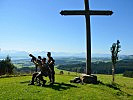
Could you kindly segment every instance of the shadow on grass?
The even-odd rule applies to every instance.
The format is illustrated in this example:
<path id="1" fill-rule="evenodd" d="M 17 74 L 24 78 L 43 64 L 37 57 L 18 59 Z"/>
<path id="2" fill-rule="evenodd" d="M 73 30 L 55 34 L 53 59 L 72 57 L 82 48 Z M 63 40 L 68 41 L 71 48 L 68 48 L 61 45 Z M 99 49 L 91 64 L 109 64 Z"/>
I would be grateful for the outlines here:
<path id="1" fill-rule="evenodd" d="M 48 88 L 52 88 L 52 89 L 60 91 L 65 90 L 72 88 L 79 88 L 76 86 L 71 84 L 67 84 L 62 82 L 62 83 L 55 82 L 54 84 L 47 84 L 44 86 L 42 87 Z M 30 81 L 22 81 L 24 82 L 20 82 L 20 84 L 30 83 Z M 35 86 L 37 86 L 36 84 Z M 41 86 L 40 85 L 40 87 L 41 87 Z"/>
<path id="2" fill-rule="evenodd" d="M 110 84 L 106 84 L 100 81 L 97 82 L 100 84 L 106 86 L 115 90 L 118 90 L 119 92 L 118 91 L 116 95 L 120 95 L 118 96 L 122 95 L 133 96 L 133 95 L 132 95 L 121 90 L 120 87 L 123 87 L 121 86 L 120 85 L 116 83 Z"/>
<path id="3" fill-rule="evenodd" d="M 106 84 L 100 81 L 98 83 L 102 85 L 104 85 L 115 90 L 117 90 L 122 91 L 120 89 L 120 85 L 115 83 L 113 84 Z"/>
<path id="4" fill-rule="evenodd" d="M 72 88 L 79 88 L 77 86 L 70 84 L 62 83 L 64 82 L 60 83 L 57 82 L 52 85 L 49 84 L 48 86 L 47 83 L 44 87 L 48 88 L 52 88 L 52 89 L 60 91 L 65 90 Z"/>

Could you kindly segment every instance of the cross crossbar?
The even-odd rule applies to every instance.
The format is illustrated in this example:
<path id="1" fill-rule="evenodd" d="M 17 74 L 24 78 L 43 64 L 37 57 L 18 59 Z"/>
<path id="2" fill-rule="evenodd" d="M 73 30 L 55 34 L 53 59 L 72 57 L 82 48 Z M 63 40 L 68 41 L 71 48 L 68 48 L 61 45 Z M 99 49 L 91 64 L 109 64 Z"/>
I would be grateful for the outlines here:
<path id="1" fill-rule="evenodd" d="M 64 10 L 59 13 L 62 15 L 112 15 L 114 13 L 112 11 L 106 10 Z"/>

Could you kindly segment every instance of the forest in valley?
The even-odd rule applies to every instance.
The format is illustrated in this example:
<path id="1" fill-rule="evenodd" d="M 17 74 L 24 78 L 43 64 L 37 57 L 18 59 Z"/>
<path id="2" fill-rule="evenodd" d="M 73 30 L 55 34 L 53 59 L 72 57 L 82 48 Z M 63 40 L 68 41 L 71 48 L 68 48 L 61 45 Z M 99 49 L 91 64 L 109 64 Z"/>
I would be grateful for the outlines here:
<path id="1" fill-rule="evenodd" d="M 0 73 L 1 75 L 6 74 L 26 74 L 33 73 L 35 70 L 35 66 L 31 61 L 30 59 L 25 59 L 11 60 L 10 56 L 9 58 L 8 56 L 5 60 L 1 60 L 0 63 L 0 71 L 1 71 Z M 65 70 L 71 72 L 85 73 L 86 66 L 85 59 L 86 58 L 69 57 L 60 58 L 62 57 L 58 58 L 55 58 L 55 67 L 60 70 Z M 100 57 L 102 58 L 92 58 L 92 66 L 91 71 L 92 69 L 92 74 L 112 74 L 112 63 L 110 59 L 108 58 Z M 122 74 L 126 73 L 127 74 L 128 72 L 128 75 L 130 70 L 130 74 L 132 74 L 133 68 L 133 60 L 132 58 L 128 59 L 130 58 L 124 58 L 126 59 L 122 59 L 117 62 L 115 69 L 115 73 L 118 74 Z M 2 64 L 5 63 L 4 62 L 8 64 L 6 65 Z M 9 67 L 7 66 L 12 65 Z"/>

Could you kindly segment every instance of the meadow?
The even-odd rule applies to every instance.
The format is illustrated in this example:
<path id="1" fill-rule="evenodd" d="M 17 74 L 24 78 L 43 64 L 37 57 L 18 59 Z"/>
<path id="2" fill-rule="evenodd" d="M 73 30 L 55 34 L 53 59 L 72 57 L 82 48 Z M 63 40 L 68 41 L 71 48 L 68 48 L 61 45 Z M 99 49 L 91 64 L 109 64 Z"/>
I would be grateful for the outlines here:
<path id="1" fill-rule="evenodd" d="M 36 85 L 32 86 L 28 86 L 29 81 L 30 83 L 31 77 L 32 76 L 24 76 L 14 77 L 0 78 L 0 100 L 11 100 L 20 99 L 29 100 L 33 99 L 50 100 L 113 100 L 120 100 L 118 99 L 125 100 L 133 100 L 133 78 L 126 78 L 119 74 L 115 76 L 115 80 L 116 84 L 113 85 L 111 84 L 112 76 L 108 75 L 97 75 L 98 79 L 101 82 L 98 84 L 82 84 L 70 83 L 70 80 L 74 78 L 76 75 L 76 73 L 70 73 L 70 75 L 68 75 L 66 71 L 64 74 L 65 75 L 59 75 L 59 70 L 56 69 L 56 83 L 53 85 L 49 85 L 49 81 L 48 77 L 44 77 L 47 81 L 46 86 L 44 87 L 38 86 Z M 78 73 L 77 76 L 79 75 Z"/>

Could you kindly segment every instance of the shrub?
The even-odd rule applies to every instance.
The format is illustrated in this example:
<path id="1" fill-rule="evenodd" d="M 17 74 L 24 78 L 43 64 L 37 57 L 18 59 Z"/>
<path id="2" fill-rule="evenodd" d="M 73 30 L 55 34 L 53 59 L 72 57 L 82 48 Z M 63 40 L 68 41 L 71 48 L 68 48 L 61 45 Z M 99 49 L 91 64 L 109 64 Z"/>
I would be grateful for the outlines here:
<path id="1" fill-rule="evenodd" d="M 123 75 L 123 76 L 128 77 L 129 77 L 133 78 L 133 71 L 125 71 Z"/>

